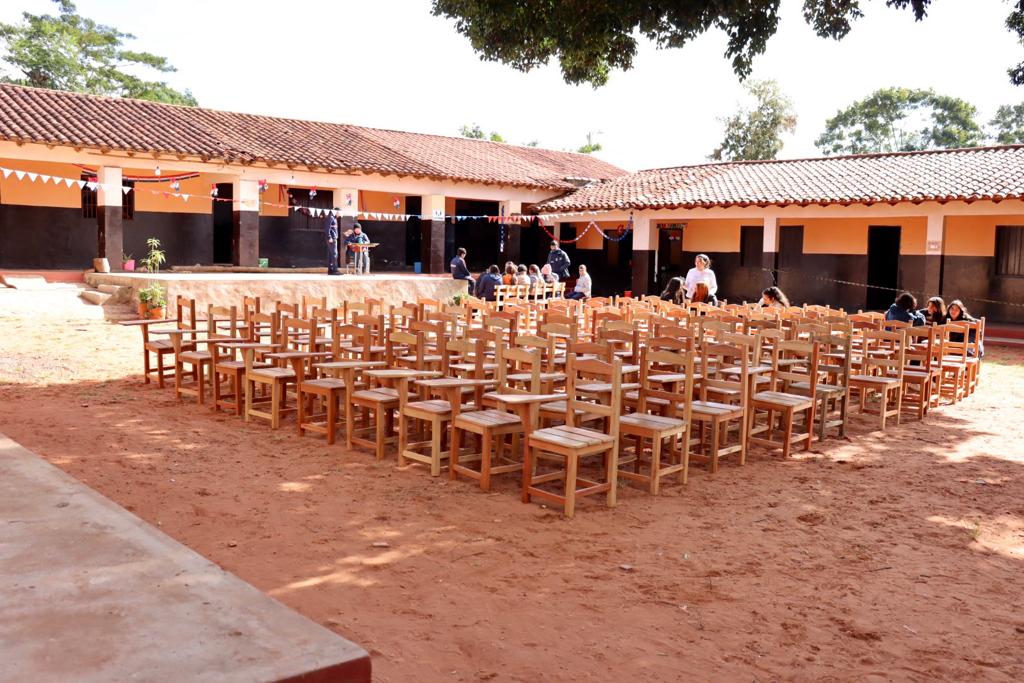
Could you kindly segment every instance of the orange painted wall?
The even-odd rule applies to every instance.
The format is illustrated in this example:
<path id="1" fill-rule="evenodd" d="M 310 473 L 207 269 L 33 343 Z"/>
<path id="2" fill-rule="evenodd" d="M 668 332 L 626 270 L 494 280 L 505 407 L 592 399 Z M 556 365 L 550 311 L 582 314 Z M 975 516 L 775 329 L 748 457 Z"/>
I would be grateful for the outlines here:
<path id="1" fill-rule="evenodd" d="M 212 212 L 212 200 L 210 193 L 211 180 L 201 175 L 195 178 L 185 179 L 180 182 L 180 194 L 196 195 L 186 201 L 180 197 L 174 197 L 170 182 L 137 183 L 135 193 L 135 210 L 142 212 L 162 212 L 208 214 Z M 123 169 L 124 175 L 152 176 L 152 171 L 130 169 Z"/>
<path id="2" fill-rule="evenodd" d="M 1001 225 L 1014 226 L 1024 226 L 1024 216 L 1003 215 L 999 216 L 964 216 L 950 217 L 946 218 L 945 243 L 945 253 L 949 255 L 990 257 L 994 255 L 996 227 Z"/>
<path id="3" fill-rule="evenodd" d="M 270 183 L 267 190 L 261 195 L 260 208 L 260 216 L 274 216 L 276 217 L 287 216 L 289 212 L 288 206 L 288 195 L 283 185 Z M 210 183 L 206 184 L 208 190 Z"/>
<path id="4" fill-rule="evenodd" d="M 925 253 L 927 226 L 927 219 L 923 217 L 888 217 L 867 219 L 859 218 L 826 218 L 795 220 L 779 219 L 778 226 L 800 225 L 804 226 L 804 237 L 803 252 L 810 254 L 844 254 L 863 255 L 867 253 L 868 229 L 870 225 L 898 226 L 902 228 L 901 235 L 901 253 L 911 255 L 920 255 Z"/>
<path id="5" fill-rule="evenodd" d="M 362 191 L 362 204 L 359 209 L 363 211 L 391 213 L 405 213 L 405 195 L 396 193 L 390 193 L 370 191 Z M 400 205 L 397 209 L 393 204 L 394 197 L 398 197 Z"/>
<path id="6" fill-rule="evenodd" d="M 745 225 L 758 225 L 757 221 L 746 220 L 742 221 L 718 219 L 699 219 L 686 222 L 683 234 L 682 247 L 683 251 L 702 252 L 740 252 L 740 226 Z"/>
<path id="7" fill-rule="evenodd" d="M 59 207 L 60 208 L 79 208 L 81 204 L 81 190 L 76 184 L 69 188 L 63 182 L 58 185 L 48 182 L 44 184 L 41 180 L 31 181 L 26 177 L 19 181 L 13 173 L 6 180 L 0 174 L 0 203 L 16 205 Z M 18 160 L 0 159 L 0 167 L 46 174 L 57 177 L 77 179 L 81 177 L 81 169 L 71 164 Z"/>

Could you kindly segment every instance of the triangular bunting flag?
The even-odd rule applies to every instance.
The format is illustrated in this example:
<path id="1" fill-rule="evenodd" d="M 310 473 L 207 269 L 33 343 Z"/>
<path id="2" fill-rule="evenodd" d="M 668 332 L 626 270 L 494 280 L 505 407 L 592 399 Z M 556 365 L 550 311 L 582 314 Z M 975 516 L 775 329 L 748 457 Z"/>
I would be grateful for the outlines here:
<path id="1" fill-rule="evenodd" d="M 127 195 L 132 188 L 129 186 L 122 186 L 122 194 Z"/>
<path id="2" fill-rule="evenodd" d="M 11 169 L 5 168 L 0 168 L 0 172 L 2 172 L 4 179 L 8 178 L 11 173 Z"/>
<path id="3" fill-rule="evenodd" d="M 66 187 L 70 188 L 75 184 L 75 180 L 70 178 L 64 178 L 63 181 L 66 186 Z"/>
<path id="4" fill-rule="evenodd" d="M 97 183 L 93 181 L 88 181 L 90 182 L 86 182 L 86 184 L 91 191 L 95 191 L 97 189 L 98 183 Z"/>
<path id="5" fill-rule="evenodd" d="M 183 200 L 187 203 L 188 200 L 190 195 L 186 194 L 182 194 L 181 196 Z"/>
<path id="6" fill-rule="evenodd" d="M 51 176 L 44 174 L 40 174 L 39 178 L 40 177 L 44 184 L 50 181 L 52 178 Z"/>
<path id="7" fill-rule="evenodd" d="M 22 180 L 25 175 L 25 171 L 15 170 L 14 172 L 18 180 Z"/>
<path id="8" fill-rule="evenodd" d="M 86 181 L 81 179 L 74 182 L 79 186 L 80 189 L 84 189 L 86 185 Z"/>
<path id="9" fill-rule="evenodd" d="M 30 181 L 35 181 L 39 176 L 40 175 L 32 172 L 28 172 L 25 174 L 29 177 Z"/>

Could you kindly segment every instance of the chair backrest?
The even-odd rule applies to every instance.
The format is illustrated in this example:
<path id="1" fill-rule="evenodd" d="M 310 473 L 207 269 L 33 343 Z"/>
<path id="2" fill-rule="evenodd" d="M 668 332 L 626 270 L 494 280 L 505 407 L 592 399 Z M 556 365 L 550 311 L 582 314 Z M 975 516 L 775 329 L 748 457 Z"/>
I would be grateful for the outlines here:
<path id="1" fill-rule="evenodd" d="M 806 382 L 808 386 L 808 393 L 813 403 L 816 399 L 820 376 L 819 363 L 820 344 L 815 341 L 791 340 L 783 340 L 778 343 L 773 350 L 773 358 L 771 380 L 771 391 L 790 392 L 790 386 L 795 382 Z M 783 360 L 797 362 L 782 364 Z"/>
<path id="2" fill-rule="evenodd" d="M 415 306 L 410 306 L 406 304 L 401 306 L 392 306 L 389 312 L 388 319 L 390 329 L 408 329 L 411 321 L 418 319 L 418 312 Z"/>
<path id="3" fill-rule="evenodd" d="M 321 311 L 328 310 L 327 296 L 317 297 L 303 294 L 300 301 L 301 305 L 301 317 L 308 318 L 316 314 L 312 309 L 315 307 Z"/>
<path id="4" fill-rule="evenodd" d="M 484 364 L 486 360 L 486 340 L 481 338 L 475 339 L 456 339 L 450 340 L 446 343 L 442 361 L 442 371 L 447 377 L 455 374 L 450 367 L 453 360 L 458 357 L 462 363 L 469 363 L 473 365 L 471 379 L 484 379 L 486 374 Z"/>
<path id="5" fill-rule="evenodd" d="M 361 314 L 353 316 L 353 323 L 367 329 L 371 338 L 371 344 L 376 345 L 384 345 L 386 340 L 386 334 L 385 319 L 384 315 L 378 315 Z"/>
<path id="6" fill-rule="evenodd" d="M 422 370 L 426 369 L 424 334 L 395 330 L 388 335 L 386 347 L 386 362 L 388 367 L 398 367 L 399 358 L 405 357 L 406 368 L 411 361 L 413 369 Z M 410 356 L 412 360 L 408 360 Z"/>
<path id="7" fill-rule="evenodd" d="M 231 339 L 239 339 L 243 331 L 239 326 L 236 306 L 225 307 L 209 304 L 207 308 L 207 341 L 211 341 Z M 234 356 L 233 351 L 222 349 L 219 345 L 211 344 L 210 351 L 215 363 Z"/>
<path id="8" fill-rule="evenodd" d="M 954 362 L 965 362 L 969 354 L 969 350 L 971 330 L 971 324 L 965 321 L 951 321 L 940 327 L 943 331 L 943 343 L 946 356 Z"/>
<path id="9" fill-rule="evenodd" d="M 746 409 L 748 397 L 748 380 L 749 370 L 748 353 L 745 347 L 704 339 L 701 344 L 702 367 L 701 372 L 703 377 L 700 388 L 701 401 L 708 401 L 709 390 L 714 395 L 717 389 L 736 393 L 739 398 L 739 404 Z M 725 368 L 738 368 L 737 375 L 724 372 Z"/>
<path id="10" fill-rule="evenodd" d="M 195 300 L 179 295 L 175 297 L 175 317 L 178 329 L 196 329 L 197 321 Z"/>
<path id="11" fill-rule="evenodd" d="M 307 319 L 299 317 L 285 317 L 281 319 L 282 343 L 286 349 L 304 350 L 313 351 L 319 328 L 317 319 L 315 317 Z"/>
<path id="12" fill-rule="evenodd" d="M 544 367 L 543 372 L 553 372 L 555 369 L 556 339 L 553 337 L 546 337 L 535 335 L 518 335 L 515 340 L 516 347 L 529 351 L 540 353 Z"/>
<path id="13" fill-rule="evenodd" d="M 255 341 L 271 343 L 276 344 L 280 342 L 280 331 L 279 314 L 276 311 L 270 312 L 251 313 L 249 323 L 249 338 Z"/>
<path id="14" fill-rule="evenodd" d="M 614 355 L 612 347 L 606 343 L 594 342 L 578 342 L 566 348 L 569 355 L 584 356 L 592 356 L 606 361 L 610 361 Z"/>
<path id="15" fill-rule="evenodd" d="M 892 331 L 876 330 L 865 330 L 862 336 L 864 345 L 861 369 L 866 374 L 872 374 L 876 371 L 884 376 L 896 378 L 902 381 L 905 362 L 906 340 L 906 331 L 901 329 Z"/>
<path id="16" fill-rule="evenodd" d="M 906 346 L 905 359 L 908 365 L 908 369 L 919 371 L 929 372 L 941 362 L 942 353 L 939 349 L 944 349 L 942 330 L 936 325 L 926 325 L 922 326 L 910 327 L 906 329 Z"/>
<path id="17" fill-rule="evenodd" d="M 645 346 L 640 352 L 640 387 L 638 391 L 638 413 L 646 413 L 649 400 L 653 398 L 667 400 L 675 417 L 679 417 L 690 425 L 694 382 L 694 353 L 652 349 Z M 673 383 L 675 390 L 668 389 L 664 383 L 651 381 L 649 377 L 666 373 L 678 373 L 686 375 L 682 383 Z"/>
<path id="18" fill-rule="evenodd" d="M 622 359 L 614 358 L 609 361 L 580 357 L 571 353 L 566 360 L 566 406 L 565 425 L 576 427 L 576 411 L 579 410 L 606 417 L 605 423 L 606 433 L 610 435 L 617 441 L 619 432 L 619 420 L 621 412 L 622 392 Z M 581 394 L 576 387 L 590 383 L 594 380 L 610 383 L 609 402 L 606 404 L 591 401 L 586 394 Z"/>
<path id="19" fill-rule="evenodd" d="M 496 353 L 497 372 L 496 373 L 498 393 L 531 393 L 535 394 L 542 393 L 541 374 L 544 370 L 544 360 L 543 353 L 539 351 L 534 351 L 524 348 L 514 348 L 499 346 Z M 526 383 L 528 388 L 524 391 L 515 387 L 507 380 L 508 374 L 522 374 L 527 373 L 531 376 Z"/>
<path id="20" fill-rule="evenodd" d="M 370 334 L 370 330 L 365 327 L 346 322 L 342 320 L 336 320 L 332 328 L 332 354 L 335 359 L 339 359 L 345 356 L 349 356 L 368 361 L 372 356 L 372 338 Z"/>

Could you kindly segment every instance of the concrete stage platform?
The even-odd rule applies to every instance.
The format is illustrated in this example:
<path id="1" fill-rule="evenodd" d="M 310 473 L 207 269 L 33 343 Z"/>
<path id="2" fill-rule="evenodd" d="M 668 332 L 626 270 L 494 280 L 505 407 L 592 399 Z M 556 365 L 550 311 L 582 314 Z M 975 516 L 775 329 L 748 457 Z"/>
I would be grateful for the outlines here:
<path id="1" fill-rule="evenodd" d="M 366 651 L 293 611 L 226 572 L 4 436 L 0 435 L 0 666 L 0 681 L 285 681 L 358 683 L 371 681 L 371 663 Z"/>
<path id="2" fill-rule="evenodd" d="M 131 301 L 137 301 L 136 292 L 156 281 L 166 290 L 169 304 L 178 295 L 195 298 L 199 307 L 204 308 L 210 303 L 218 305 L 241 305 L 243 296 L 259 296 L 271 301 L 300 302 L 302 295 L 317 297 L 326 296 L 330 305 L 339 306 L 346 300 L 356 302 L 371 298 L 383 299 L 385 306 L 396 305 L 422 297 L 446 301 L 456 294 L 466 292 L 466 282 L 451 279 L 451 275 L 424 275 L 397 273 L 328 276 L 324 273 L 243 273 L 225 272 L 179 273 L 175 272 L 143 273 L 118 273 L 87 273 L 84 280 L 93 287 L 103 284 L 132 288 Z"/>

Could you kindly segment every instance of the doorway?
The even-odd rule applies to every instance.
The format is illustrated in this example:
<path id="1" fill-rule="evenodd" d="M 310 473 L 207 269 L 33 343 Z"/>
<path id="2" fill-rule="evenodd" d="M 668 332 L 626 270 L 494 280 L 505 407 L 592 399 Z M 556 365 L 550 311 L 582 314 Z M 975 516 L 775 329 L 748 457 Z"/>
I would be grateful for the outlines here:
<path id="1" fill-rule="evenodd" d="M 678 226 L 674 227 L 659 226 L 658 235 L 658 246 L 656 288 L 659 292 L 665 288 L 672 277 L 684 276 L 682 242 L 683 228 Z"/>
<path id="2" fill-rule="evenodd" d="M 213 203 L 213 260 L 215 264 L 233 264 L 233 251 L 232 247 L 233 231 L 233 183 L 216 183 L 217 196 Z"/>
<path id="3" fill-rule="evenodd" d="M 870 226 L 868 233 L 867 274 L 868 286 L 866 297 L 866 310 L 885 310 L 894 300 L 899 283 L 899 266 L 901 231 L 900 226 Z"/>

